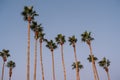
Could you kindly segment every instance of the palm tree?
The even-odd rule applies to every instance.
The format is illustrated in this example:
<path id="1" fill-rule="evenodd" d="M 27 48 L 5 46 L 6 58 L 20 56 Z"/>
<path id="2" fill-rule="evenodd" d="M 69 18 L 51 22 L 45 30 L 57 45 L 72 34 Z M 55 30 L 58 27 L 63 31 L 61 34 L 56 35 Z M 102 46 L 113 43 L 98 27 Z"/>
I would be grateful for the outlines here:
<path id="1" fill-rule="evenodd" d="M 91 32 L 89 32 L 85 31 L 82 35 L 81 33 L 82 39 L 81 39 L 84 43 L 85 41 L 88 45 L 90 50 L 90 54 L 92 58 L 92 65 L 94 76 L 94 80 L 98 80 L 97 79 L 99 80 L 99 77 L 98 79 L 96 75 L 98 75 L 96 70 L 95 69 L 94 64 L 94 60 L 92 54 L 93 56 L 92 50 L 91 41 L 95 39 L 91 37 Z"/>
<path id="2" fill-rule="evenodd" d="M 64 80 L 66 80 L 66 71 L 64 59 L 63 46 L 64 43 L 66 42 L 65 37 L 64 35 L 60 34 L 59 33 L 55 39 L 58 45 L 59 44 L 61 47 L 61 51 L 62 63 L 64 75 Z"/>
<path id="3" fill-rule="evenodd" d="M 56 43 L 53 42 L 53 40 L 48 41 L 47 39 L 46 43 L 47 41 L 46 47 L 50 49 L 52 56 L 52 70 L 53 76 L 53 80 L 55 80 L 55 76 L 54 63 L 54 49 L 58 48 L 57 47 Z"/>
<path id="4" fill-rule="evenodd" d="M 37 41 L 39 37 L 38 36 L 39 31 L 37 30 L 41 29 L 42 31 L 42 27 L 41 26 L 36 23 L 38 22 L 32 21 L 32 25 L 31 23 L 30 27 L 34 32 L 35 43 L 35 47 L 34 50 L 35 48 L 34 52 L 35 50 L 34 55 L 34 80 L 36 80 L 36 75 L 37 63 Z"/>
<path id="5" fill-rule="evenodd" d="M 44 80 L 44 70 L 42 60 L 42 43 L 44 40 L 44 36 L 45 34 L 43 32 L 43 27 L 40 27 L 43 25 L 41 24 L 38 25 L 37 22 L 33 22 L 35 21 L 31 22 L 34 24 L 30 27 L 34 30 L 32 31 L 36 31 L 35 36 L 36 34 L 35 38 L 38 39 L 39 37 L 40 47 L 40 60 L 41 68 L 42 76 L 42 80 Z M 37 45 L 37 44 L 36 43 L 36 45 Z"/>
<path id="6" fill-rule="evenodd" d="M 4 70 L 5 62 L 6 62 L 8 57 L 10 56 L 9 51 L 10 50 L 3 49 L 1 53 L 0 51 L 0 56 L 2 57 L 3 61 L 2 73 L 1 80 L 3 80 L 4 76 Z"/>
<path id="7" fill-rule="evenodd" d="M 76 63 L 78 62 L 77 59 L 76 48 L 76 44 L 77 40 L 74 35 L 71 37 L 70 36 L 68 41 L 70 42 L 70 45 L 72 45 L 74 50 L 74 54 L 75 60 Z M 76 64 L 76 74 L 76 80 L 80 80 L 79 77 L 78 65 Z"/>
<path id="8" fill-rule="evenodd" d="M 14 63 L 11 59 L 11 61 L 7 62 L 7 66 L 9 69 L 9 80 L 11 80 L 12 73 L 12 69 L 16 67 L 15 61 Z"/>
<path id="9" fill-rule="evenodd" d="M 33 10 L 33 6 L 27 7 L 29 6 L 25 6 L 23 11 L 22 14 L 24 18 L 25 21 L 28 21 L 28 40 L 27 53 L 27 80 L 30 80 L 30 24 L 33 19 L 34 21 L 34 17 L 39 15 L 35 13 L 37 12 Z"/>
<path id="10" fill-rule="evenodd" d="M 94 66 L 95 70 L 97 71 L 97 69 L 95 63 L 96 60 L 97 62 L 98 58 L 93 55 L 92 54 L 94 61 Z M 92 58 L 90 54 L 89 57 L 86 59 L 90 61 L 88 62 L 92 62 Z M 96 75 L 99 80 L 98 72 L 97 72 L 96 73 Z"/>
<path id="11" fill-rule="evenodd" d="M 97 62 L 99 63 L 99 66 L 104 67 L 102 68 L 106 71 L 108 79 L 109 80 L 110 80 L 109 69 L 108 67 L 110 66 L 110 61 L 104 57 L 101 61 Z"/>
<path id="12" fill-rule="evenodd" d="M 39 34 L 38 34 L 40 46 L 40 61 L 42 74 L 42 80 L 44 80 L 44 69 L 43 65 L 42 52 L 42 44 L 44 40 L 44 37 L 45 33 L 43 33 L 39 28 Z"/>
<path id="13" fill-rule="evenodd" d="M 81 71 L 79 70 L 83 68 L 83 66 L 79 60 L 77 63 L 73 62 L 72 67 L 72 69 L 76 69 L 76 63 L 78 67 L 78 72 Z"/>

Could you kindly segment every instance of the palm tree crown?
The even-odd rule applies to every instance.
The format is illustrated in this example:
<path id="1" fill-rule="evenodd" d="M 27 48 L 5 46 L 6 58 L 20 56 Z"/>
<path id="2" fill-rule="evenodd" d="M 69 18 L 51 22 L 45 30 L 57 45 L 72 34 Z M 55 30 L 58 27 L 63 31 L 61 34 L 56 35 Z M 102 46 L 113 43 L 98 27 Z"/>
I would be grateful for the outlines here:
<path id="1" fill-rule="evenodd" d="M 30 27 L 35 33 L 35 37 L 34 35 L 35 39 L 38 39 L 39 37 L 39 32 L 42 32 L 43 31 L 43 27 L 40 26 L 43 24 L 39 24 L 38 26 L 37 22 L 33 21 L 32 20 L 32 25 L 31 23 Z"/>
<path id="2" fill-rule="evenodd" d="M 110 61 L 104 57 L 101 61 L 98 62 L 100 66 L 104 68 L 106 70 L 110 65 Z"/>
<path id="3" fill-rule="evenodd" d="M 7 67 L 12 68 L 16 67 L 15 61 L 14 63 L 11 59 L 11 61 L 7 62 Z"/>
<path id="4" fill-rule="evenodd" d="M 56 42 L 55 44 L 53 41 L 54 40 L 47 41 L 49 40 L 46 41 L 47 43 L 46 47 L 50 49 L 52 51 L 57 48 Z"/>
<path id="5" fill-rule="evenodd" d="M 78 69 L 82 69 L 83 67 L 83 66 L 80 61 L 77 62 L 78 68 Z M 73 62 L 72 67 L 72 69 L 75 69 L 76 68 L 76 64 L 77 63 Z"/>
<path id="6" fill-rule="evenodd" d="M 93 55 L 91 56 L 90 54 L 89 57 L 86 59 L 90 61 L 88 62 L 92 62 L 92 56 L 94 60 L 95 61 L 99 59 Z"/>
<path id="7" fill-rule="evenodd" d="M 39 15 L 35 12 L 37 11 L 33 11 L 33 6 L 27 7 L 29 6 L 25 6 L 24 9 L 25 10 L 21 13 L 24 17 L 24 20 L 27 21 L 29 21 L 34 20 L 34 16 L 38 16 Z"/>
<path id="8" fill-rule="evenodd" d="M 6 58 L 10 56 L 9 51 L 10 50 L 3 49 L 1 53 L 0 51 L 0 55 L 3 59 L 3 61 L 6 61 L 8 59 Z"/>
<path id="9" fill-rule="evenodd" d="M 91 37 L 91 32 L 89 32 L 85 31 L 82 35 L 81 33 L 82 39 L 80 39 L 84 42 L 87 42 L 85 43 L 90 44 L 90 40 L 91 41 L 95 39 Z"/>
<path id="10" fill-rule="evenodd" d="M 77 38 L 75 38 L 74 34 L 71 38 L 70 36 L 68 41 L 70 42 L 70 46 L 71 44 L 74 48 L 76 41 L 77 43 Z"/>
<path id="11" fill-rule="evenodd" d="M 65 37 L 64 35 L 60 34 L 59 33 L 55 39 L 57 43 L 57 44 L 61 44 L 61 45 L 65 43 L 66 42 Z"/>

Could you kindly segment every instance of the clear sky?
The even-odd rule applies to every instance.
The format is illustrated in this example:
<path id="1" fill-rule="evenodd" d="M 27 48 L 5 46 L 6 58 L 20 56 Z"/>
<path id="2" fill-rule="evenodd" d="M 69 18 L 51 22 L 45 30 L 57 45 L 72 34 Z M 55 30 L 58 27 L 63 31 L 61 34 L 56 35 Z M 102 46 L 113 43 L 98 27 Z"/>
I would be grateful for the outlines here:
<path id="1" fill-rule="evenodd" d="M 60 33 L 65 35 L 67 41 L 69 36 L 75 35 L 78 40 L 77 45 L 77 57 L 81 62 L 84 66 L 84 67 L 85 68 L 80 71 L 81 80 L 93 80 L 93 76 L 91 64 L 87 60 L 87 58 L 89 54 L 89 49 L 87 45 L 81 41 L 81 37 L 80 35 L 86 30 L 92 32 L 92 35 L 95 39 L 92 43 L 93 52 L 96 57 L 100 60 L 104 57 L 108 58 L 111 62 L 111 64 L 109 68 L 110 70 L 110 74 L 111 80 L 120 80 L 120 62 L 119 64 L 120 58 L 120 25 L 120 0 L 0 0 L 0 51 L 2 51 L 2 49 L 6 49 L 10 50 L 11 57 L 7 59 L 10 60 L 14 60 L 16 63 L 16 67 L 13 71 L 13 75 L 12 80 L 26 80 L 26 63 L 27 41 L 27 24 L 28 23 L 23 20 L 23 16 L 21 16 L 21 12 L 23 11 L 24 6 L 29 6 L 33 5 L 35 10 L 39 15 L 39 16 L 35 18 L 38 23 L 42 23 L 43 28 L 44 26 L 44 31 L 46 34 L 45 38 L 49 39 L 53 39 Z M 64 55 L 67 72 L 67 80 L 75 80 L 75 70 L 72 70 L 71 64 L 75 61 L 74 60 L 73 49 L 71 45 L 70 47 L 68 42 L 66 42 L 64 48 Z M 51 70 L 52 72 L 51 52 L 45 46 L 45 42 L 43 45 L 43 59 L 45 74 L 45 80 L 50 80 L 52 79 L 52 75 Z M 63 80 L 63 74 L 61 60 L 60 49 L 59 47 L 54 51 L 56 80 Z M 32 31 L 31 33 L 31 75 L 31 80 L 33 80 L 33 75 L 34 45 L 34 35 Z M 107 76 L 104 70 L 97 64 L 96 64 L 100 78 L 100 80 L 107 80 Z M 39 47 L 38 49 L 37 76 L 37 80 L 41 80 L 41 75 L 39 53 Z M 8 78 L 8 70 L 9 69 L 5 68 L 5 80 L 9 79 Z M 1 75 L 2 63 L 2 59 L 0 57 L 0 77 Z"/>

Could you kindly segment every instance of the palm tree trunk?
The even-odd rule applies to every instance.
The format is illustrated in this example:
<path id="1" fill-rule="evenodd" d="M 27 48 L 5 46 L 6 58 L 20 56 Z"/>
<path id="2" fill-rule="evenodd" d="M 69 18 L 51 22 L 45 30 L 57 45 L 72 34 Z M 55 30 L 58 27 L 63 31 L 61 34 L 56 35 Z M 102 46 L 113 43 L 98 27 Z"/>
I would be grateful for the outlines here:
<path id="1" fill-rule="evenodd" d="M 53 80 L 55 80 L 55 75 L 54 64 L 54 55 L 53 51 L 51 51 L 52 53 L 52 70 L 53 76 Z"/>
<path id="2" fill-rule="evenodd" d="M 64 60 L 63 49 L 63 45 L 61 45 L 61 51 L 62 63 L 64 75 L 64 80 L 66 80 L 66 70 Z"/>
<path id="3" fill-rule="evenodd" d="M 92 59 L 92 65 L 94 77 L 94 80 L 97 80 L 96 71 L 95 72 L 94 61 L 92 51 L 92 49 L 91 44 L 88 44 L 90 50 L 90 54 Z"/>
<path id="4" fill-rule="evenodd" d="M 75 45 L 73 46 L 74 50 L 74 54 L 76 65 L 76 80 L 81 80 L 79 78 L 79 74 L 77 62 L 77 57 L 76 50 L 76 46 Z"/>
<path id="5" fill-rule="evenodd" d="M 94 61 L 94 65 L 96 73 L 97 79 L 99 80 L 99 77 L 98 72 Z"/>
<path id="6" fill-rule="evenodd" d="M 44 70 L 42 60 L 42 41 L 40 39 L 40 61 L 42 74 L 42 80 L 44 80 Z"/>
<path id="7" fill-rule="evenodd" d="M 34 80 L 36 80 L 36 75 L 37 63 L 37 39 L 35 39 L 35 46 L 34 59 Z"/>
<path id="8" fill-rule="evenodd" d="M 4 76 L 4 70 L 5 60 L 3 63 L 2 71 L 2 75 L 1 80 L 3 80 Z"/>
<path id="9" fill-rule="evenodd" d="M 9 80 L 11 80 L 12 72 L 12 68 L 10 68 L 9 73 Z"/>
<path id="10" fill-rule="evenodd" d="M 80 76 L 79 69 L 78 70 L 78 80 L 80 80 Z"/>
<path id="11" fill-rule="evenodd" d="M 27 54 L 27 80 L 30 80 L 30 21 L 28 21 L 28 41 Z"/>
<path id="12" fill-rule="evenodd" d="M 109 80 L 110 80 L 110 76 L 109 71 L 106 71 L 108 79 Z"/>

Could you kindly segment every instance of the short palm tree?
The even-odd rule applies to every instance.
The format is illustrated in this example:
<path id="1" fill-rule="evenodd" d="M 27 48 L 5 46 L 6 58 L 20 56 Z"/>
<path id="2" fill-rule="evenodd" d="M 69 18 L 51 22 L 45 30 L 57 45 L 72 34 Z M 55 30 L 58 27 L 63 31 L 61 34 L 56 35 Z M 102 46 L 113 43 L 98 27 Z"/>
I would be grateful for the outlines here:
<path id="1" fill-rule="evenodd" d="M 61 34 L 58 34 L 56 38 L 55 39 L 58 45 L 59 44 L 61 47 L 61 51 L 62 63 L 64 75 L 64 80 L 66 80 L 66 71 L 64 59 L 63 46 L 66 41 L 65 38 L 65 36 Z"/>
<path id="2" fill-rule="evenodd" d="M 75 60 L 76 63 L 79 62 L 77 60 L 76 47 L 77 38 L 75 38 L 74 34 L 71 38 L 70 36 L 68 41 L 70 42 L 70 45 L 72 45 L 74 50 L 74 54 Z M 80 80 L 79 77 L 78 65 L 76 64 L 76 74 L 76 80 Z"/>
<path id="3" fill-rule="evenodd" d="M 58 48 L 57 47 L 56 43 L 53 42 L 53 40 L 49 40 L 51 41 L 46 40 L 47 44 L 46 43 L 46 47 L 50 49 L 52 56 L 52 70 L 53 76 L 53 80 L 55 80 L 55 76 L 54 63 L 54 49 Z"/>
<path id="4" fill-rule="evenodd" d="M 28 21 L 28 40 L 27 53 L 27 80 L 30 80 L 30 24 L 33 19 L 34 21 L 34 17 L 39 15 L 36 13 L 37 12 L 33 10 L 33 6 L 27 7 L 29 6 L 24 6 L 24 9 L 22 13 L 23 17 L 25 21 Z"/>
<path id="5" fill-rule="evenodd" d="M 2 73 L 1 80 L 3 80 L 4 76 L 4 70 L 5 62 L 6 62 L 8 57 L 10 56 L 9 51 L 10 50 L 3 49 L 1 53 L 0 51 L 0 56 L 2 57 L 3 61 Z"/>
<path id="6" fill-rule="evenodd" d="M 72 67 L 72 69 L 76 69 L 76 63 L 78 67 L 78 72 L 81 71 L 79 70 L 83 68 L 83 66 L 79 60 L 77 63 L 73 62 Z"/>
<path id="7" fill-rule="evenodd" d="M 39 30 L 40 28 L 42 31 L 42 27 L 40 25 L 42 24 L 38 25 L 37 22 L 33 21 L 32 20 L 32 25 L 31 23 L 30 28 L 33 30 L 34 34 L 35 42 L 35 46 L 34 50 L 35 48 L 34 52 L 35 50 L 34 55 L 34 80 L 36 80 L 36 75 L 37 63 L 37 41 L 39 37 L 38 38 Z"/>
<path id="8" fill-rule="evenodd" d="M 95 69 L 94 64 L 94 60 L 92 54 L 93 56 L 92 50 L 91 41 L 95 39 L 92 37 L 91 36 L 91 32 L 89 32 L 85 31 L 82 35 L 81 33 L 82 39 L 81 39 L 84 43 L 85 41 L 88 45 L 90 50 L 90 54 L 92 58 L 92 65 L 94 77 L 94 80 L 98 80 L 97 79 L 99 80 L 99 78 L 97 78 L 96 74 L 97 76 L 97 71 Z"/>
<path id="9" fill-rule="evenodd" d="M 12 69 L 16 67 L 15 61 L 14 63 L 11 59 L 11 61 L 7 62 L 7 66 L 9 69 L 9 80 L 11 80 L 12 73 Z"/>
<path id="10" fill-rule="evenodd" d="M 101 67 L 104 67 L 102 68 L 106 71 L 108 79 L 109 80 L 110 80 L 109 69 L 108 67 L 110 66 L 110 61 L 104 57 L 101 61 L 98 62 Z"/>

